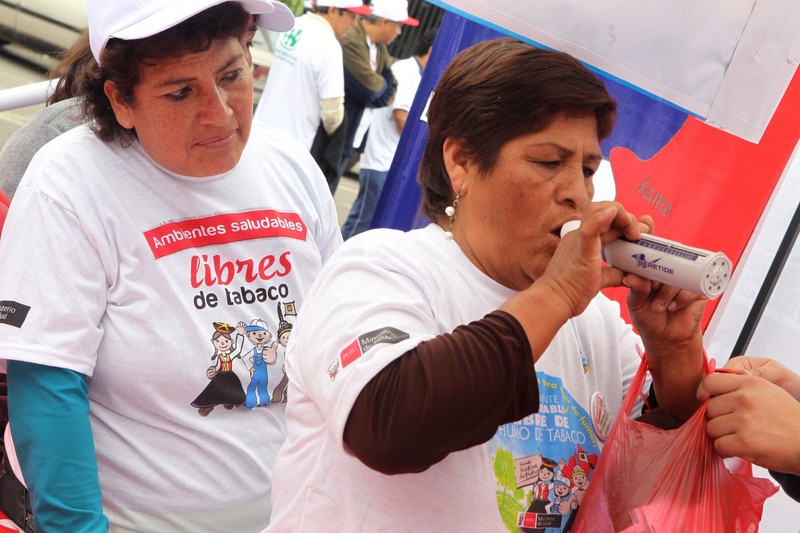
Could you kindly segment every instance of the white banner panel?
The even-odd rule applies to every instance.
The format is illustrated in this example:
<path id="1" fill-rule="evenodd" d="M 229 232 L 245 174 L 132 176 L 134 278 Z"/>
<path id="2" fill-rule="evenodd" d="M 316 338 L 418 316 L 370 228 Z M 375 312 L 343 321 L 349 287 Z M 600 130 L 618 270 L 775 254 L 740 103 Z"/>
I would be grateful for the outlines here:
<path id="1" fill-rule="evenodd" d="M 501 31 L 546 47 L 567 52 L 606 74 L 669 102 L 705 120 L 710 124 L 753 142 L 759 140 L 800 61 L 800 3 L 796 0 L 664 0 L 660 1 L 622 0 L 429 0 L 435 4 L 495 27 Z"/>

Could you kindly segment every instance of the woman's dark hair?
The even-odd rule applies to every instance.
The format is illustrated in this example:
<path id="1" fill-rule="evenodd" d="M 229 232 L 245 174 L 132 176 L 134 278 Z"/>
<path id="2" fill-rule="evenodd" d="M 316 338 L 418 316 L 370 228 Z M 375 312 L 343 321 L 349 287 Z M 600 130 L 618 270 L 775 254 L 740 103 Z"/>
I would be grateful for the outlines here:
<path id="1" fill-rule="evenodd" d="M 59 56 L 59 61 L 48 70 L 48 78 L 58 80 L 54 89 L 46 101 L 46 105 L 50 105 L 77 95 L 83 83 L 83 78 L 87 69 L 96 64 L 93 57 L 90 46 L 88 31 L 83 29 L 72 45 Z"/>
<path id="2" fill-rule="evenodd" d="M 92 121 L 91 125 L 98 137 L 107 142 L 118 136 L 124 140 L 129 140 L 135 135 L 134 131 L 123 128 L 117 121 L 104 90 L 104 84 L 108 79 L 115 84 L 116 89 L 127 104 L 134 103 L 134 90 L 140 79 L 140 67 L 153 61 L 186 53 L 194 53 L 208 50 L 215 41 L 243 36 L 250 26 L 251 17 L 238 2 L 226 2 L 205 10 L 181 23 L 150 37 L 134 40 L 111 39 L 102 53 L 101 59 L 102 67 L 93 62 L 93 68 L 87 69 L 81 92 L 84 97 L 83 109 L 84 117 Z"/>
<path id="3" fill-rule="evenodd" d="M 428 111 L 429 134 L 420 166 L 418 179 L 422 188 L 422 211 L 435 222 L 454 198 L 451 183 L 444 164 L 443 147 L 446 138 L 460 139 L 466 152 L 483 175 L 495 165 L 502 147 L 509 141 L 522 135 L 543 130 L 558 116 L 582 117 L 594 114 L 597 120 L 598 136 L 602 140 L 610 134 L 616 117 L 616 104 L 601 81 L 583 65 L 568 54 L 540 49 L 511 38 L 502 38 L 477 44 L 461 52 L 446 69 L 436 87 Z"/>

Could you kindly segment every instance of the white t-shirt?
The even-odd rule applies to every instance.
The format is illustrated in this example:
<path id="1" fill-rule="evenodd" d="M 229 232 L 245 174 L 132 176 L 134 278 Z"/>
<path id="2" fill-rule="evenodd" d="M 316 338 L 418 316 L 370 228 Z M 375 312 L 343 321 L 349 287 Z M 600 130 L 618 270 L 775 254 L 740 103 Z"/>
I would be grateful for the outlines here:
<path id="1" fill-rule="evenodd" d="M 263 93 L 254 113 L 254 118 L 287 133 L 299 141 L 306 149 L 310 149 L 321 121 L 322 100 L 344 96 L 344 76 L 342 50 L 329 23 L 322 16 L 312 13 L 307 13 L 297 19 L 293 29 L 283 34 L 276 42 L 273 61 Z"/>
<path id="2" fill-rule="evenodd" d="M 411 107 L 422 76 L 422 72 L 419 63 L 413 56 L 395 63 L 391 67 L 394 75 L 398 82 L 397 90 L 394 101 L 390 106 L 378 108 L 373 111 L 370 129 L 364 152 L 361 156 L 361 168 L 383 171 L 389 171 L 400 137 L 394 117 L 394 110 L 402 110 L 408 112 Z"/>
<path id="3" fill-rule="evenodd" d="M 592 419 L 593 400 L 598 409 L 597 424 L 605 432 L 610 426 L 639 363 L 635 345 L 638 338 L 619 316 L 619 305 L 599 294 L 583 314 L 566 323 L 536 365 L 541 397 L 540 413 L 520 422 L 502 427 L 493 441 L 448 456 L 422 473 L 388 476 L 367 468 L 343 447 L 343 431 L 353 403 L 366 384 L 389 363 L 423 341 L 487 315 L 515 293 L 481 273 L 436 224 L 406 233 L 383 229 L 368 231 L 347 241 L 327 263 L 310 292 L 287 353 L 290 403 L 287 408 L 287 440 L 276 459 L 273 498 L 273 517 L 268 533 L 330 531 L 355 532 L 462 531 L 487 533 L 515 530 L 517 520 L 531 505 L 533 475 L 530 467 L 543 457 L 568 464 L 589 461 L 600 452 L 600 441 Z M 498 513 L 498 501 L 503 501 L 503 511 Z"/>
<path id="4" fill-rule="evenodd" d="M 363 142 L 365 136 L 370 127 L 374 108 L 370 107 L 363 107 L 361 117 L 355 132 L 353 142 L 353 148 L 356 149 L 360 148 Z M 377 66 L 378 46 L 370 40 L 369 35 L 366 35 L 366 43 L 369 51 L 370 61 L 370 66 L 373 71 L 377 71 Z"/>
<path id="5" fill-rule="evenodd" d="M 272 461 L 285 436 L 284 404 L 274 403 L 250 409 L 236 405 L 252 383 L 249 370 L 255 345 L 233 328 L 262 319 L 275 341 L 280 311 L 285 321 L 296 324 L 297 312 L 322 264 L 341 243 L 335 207 L 324 177 L 307 151 L 269 127 L 256 123 L 237 167 L 225 174 L 201 178 L 179 176 L 157 167 L 136 142 L 126 148 L 101 141 L 84 125 L 51 141 L 35 156 L 18 189 L 0 243 L 0 300 L 14 308 L 16 327 L 10 327 L 8 316 L 0 326 L 0 352 L 5 358 L 67 368 L 89 376 L 90 419 L 98 458 L 104 509 L 115 531 L 259 531 L 269 519 Z M 220 372 L 222 358 L 211 343 L 213 333 L 227 329 L 233 344 L 224 386 L 240 389 L 232 396 L 215 391 L 217 405 L 204 416 L 194 404 L 212 382 L 211 366 Z M 255 373 L 270 395 L 283 373 L 282 349 L 276 362 L 268 364 L 268 380 Z"/>

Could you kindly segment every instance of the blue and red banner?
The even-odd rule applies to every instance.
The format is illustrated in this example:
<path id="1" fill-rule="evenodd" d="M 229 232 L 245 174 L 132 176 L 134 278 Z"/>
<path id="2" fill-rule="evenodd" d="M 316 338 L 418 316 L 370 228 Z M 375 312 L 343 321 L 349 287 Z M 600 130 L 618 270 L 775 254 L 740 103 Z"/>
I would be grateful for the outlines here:
<path id="1" fill-rule="evenodd" d="M 737 265 L 800 136 L 800 81 L 796 76 L 781 90 L 779 101 L 755 142 L 736 135 L 699 115 L 588 64 L 603 80 L 618 102 L 619 118 L 614 132 L 602 145 L 604 154 L 610 161 L 616 184 L 616 199 L 637 215 L 649 214 L 655 219 L 656 234 L 699 248 L 724 252 Z M 427 137 L 427 127 L 420 117 L 432 90 L 449 61 L 461 50 L 478 42 L 512 33 L 496 24 L 448 11 L 443 18 L 440 30 L 404 131 L 373 221 L 373 227 L 414 228 L 428 224 L 428 219 L 419 213 L 420 194 L 416 179 L 417 168 Z M 702 323 L 705 329 L 718 303 L 714 301 L 708 307 Z M 610 290 L 608 294 L 624 304 L 624 290 Z M 728 115 L 745 116 L 732 108 L 727 108 Z M 654 55 L 650 61 L 662 61 L 663 57 Z M 750 123 L 756 130 L 763 127 Z M 713 105 L 702 109 L 707 113 Z"/>

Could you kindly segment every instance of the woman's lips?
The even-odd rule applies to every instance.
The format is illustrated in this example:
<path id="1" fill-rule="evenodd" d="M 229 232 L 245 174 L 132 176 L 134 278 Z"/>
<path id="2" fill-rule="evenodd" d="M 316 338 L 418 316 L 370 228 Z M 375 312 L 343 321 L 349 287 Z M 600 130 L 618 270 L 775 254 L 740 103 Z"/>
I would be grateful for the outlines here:
<path id="1" fill-rule="evenodd" d="M 197 142 L 197 146 L 205 148 L 213 149 L 226 148 L 232 143 L 235 135 L 235 131 L 231 131 L 223 134 L 207 138 Z"/>

